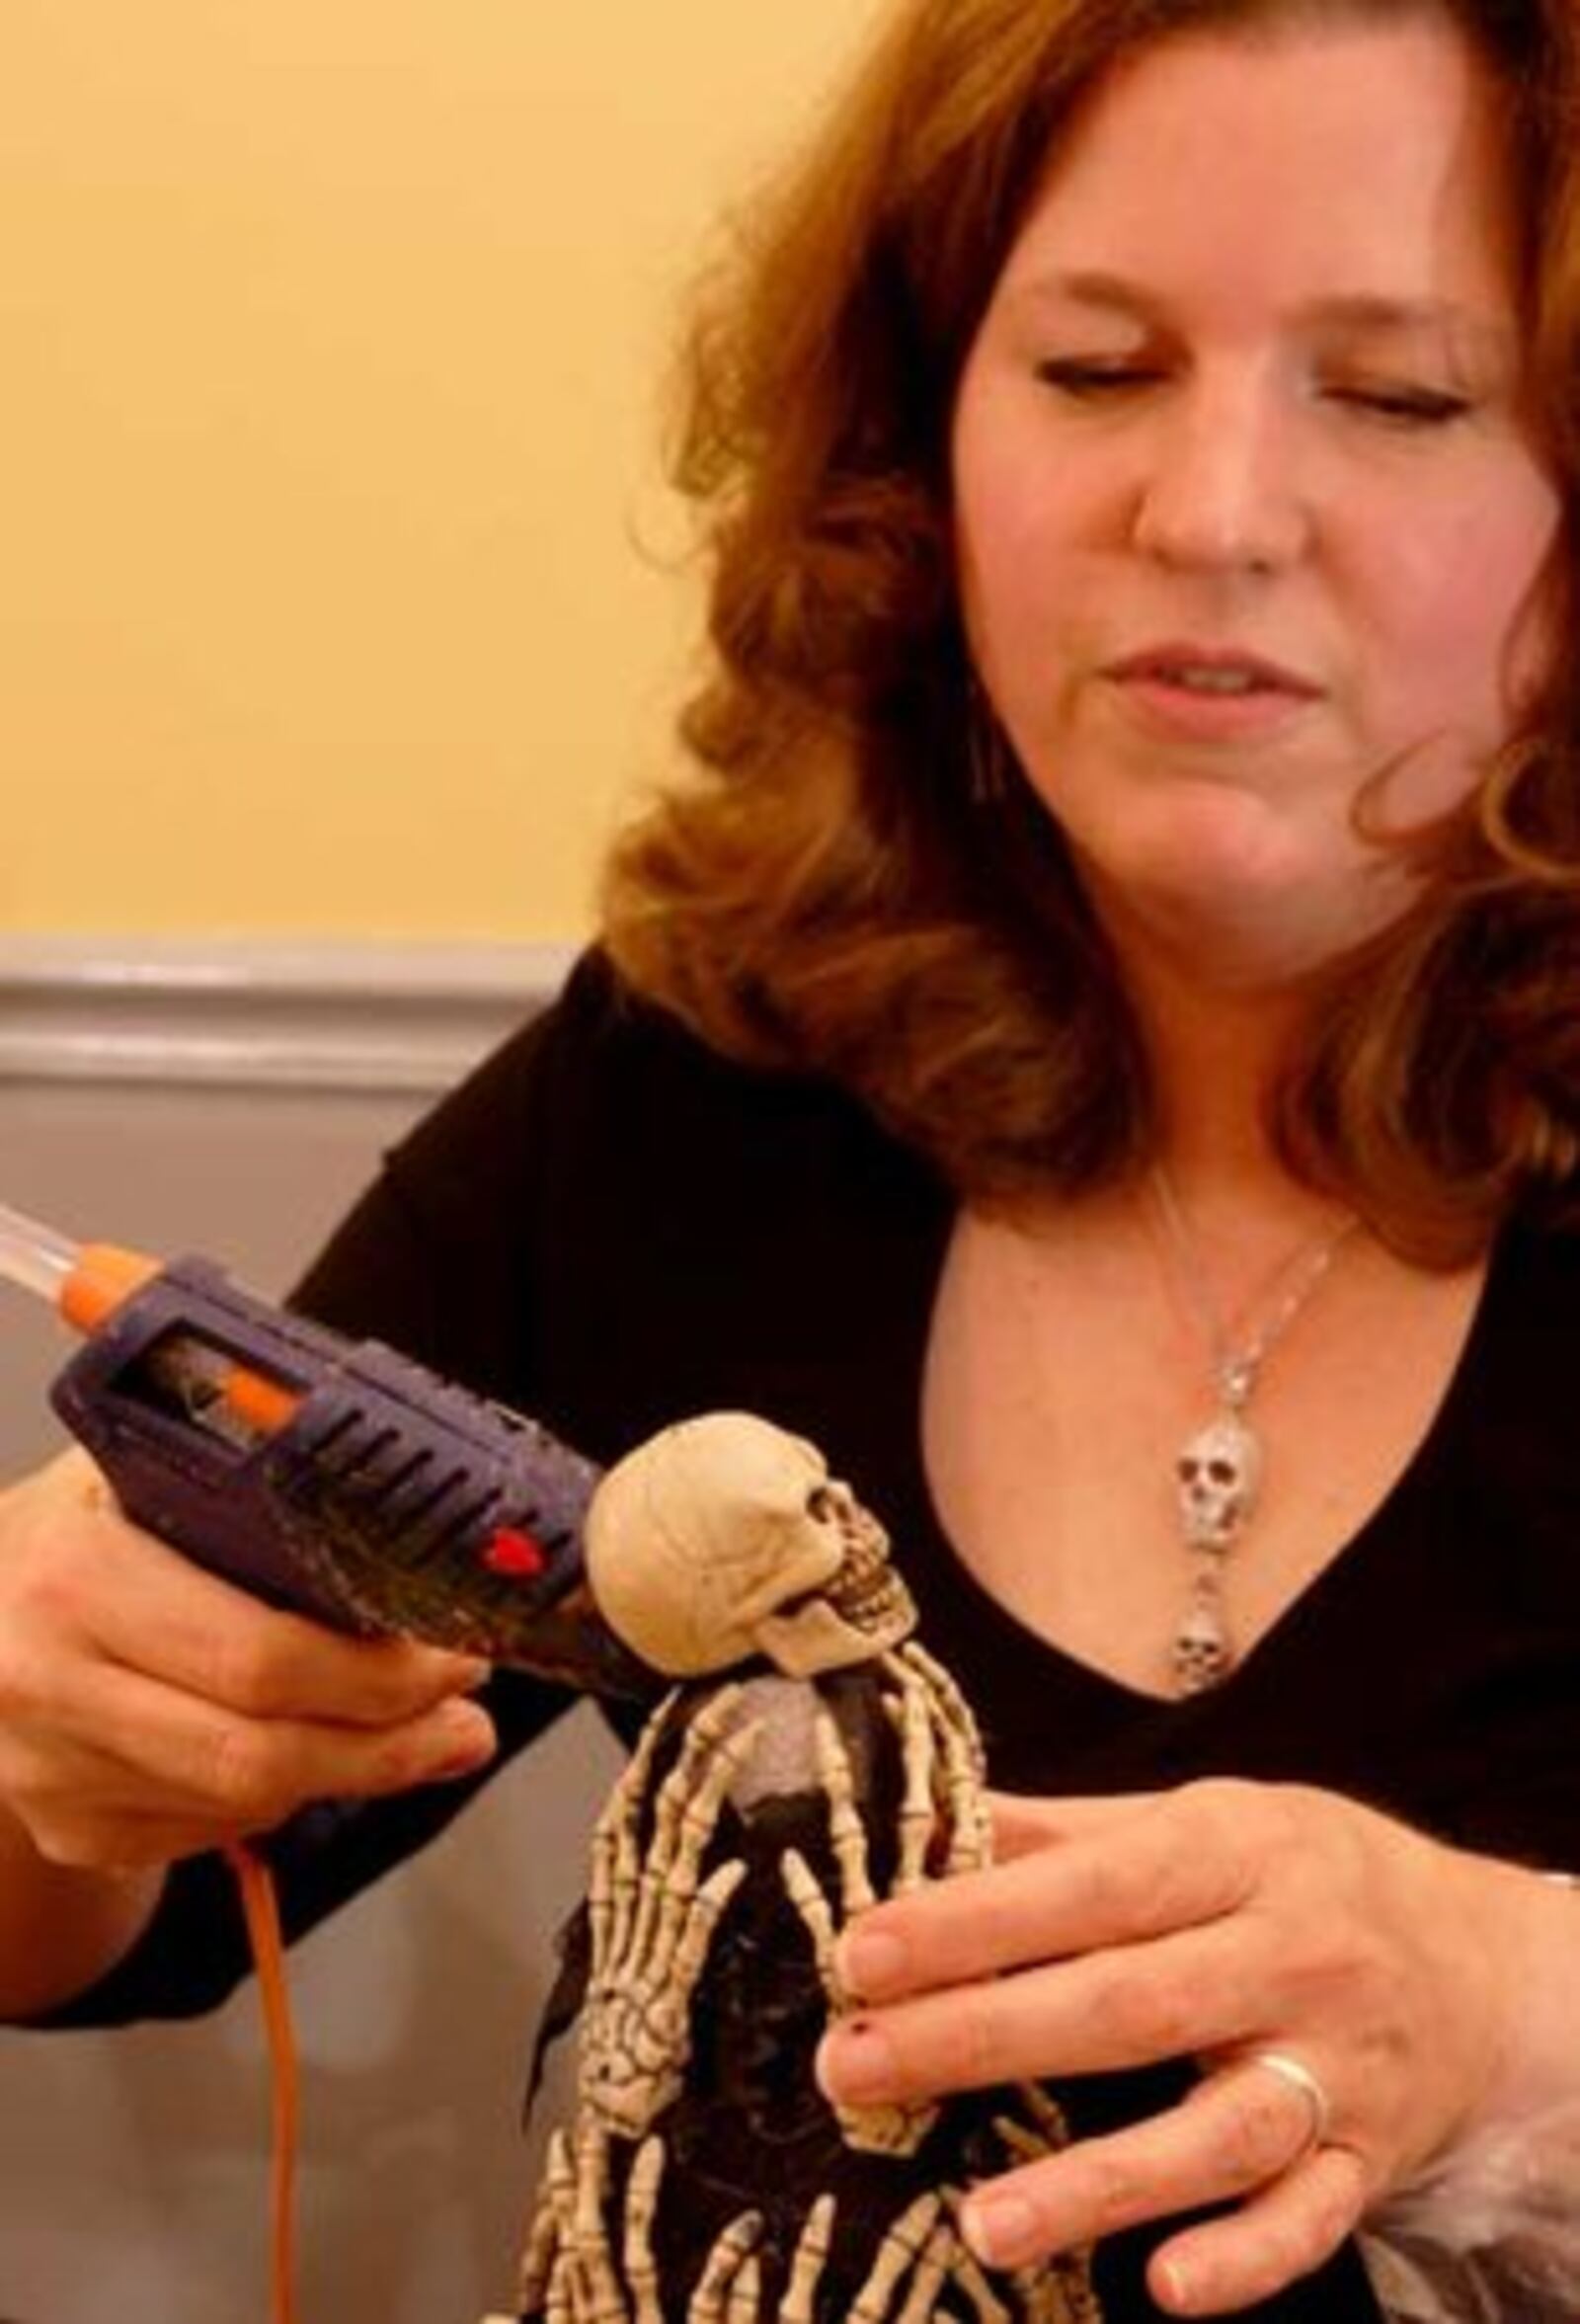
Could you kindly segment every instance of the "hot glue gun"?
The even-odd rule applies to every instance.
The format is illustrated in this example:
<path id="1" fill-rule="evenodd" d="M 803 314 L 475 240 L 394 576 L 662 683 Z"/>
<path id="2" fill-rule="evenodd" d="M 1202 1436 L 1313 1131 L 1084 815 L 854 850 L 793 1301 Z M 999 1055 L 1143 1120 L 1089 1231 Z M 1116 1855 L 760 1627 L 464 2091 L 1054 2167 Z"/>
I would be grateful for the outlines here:
<path id="1" fill-rule="evenodd" d="M 104 1471 L 125 1515 L 209 1569 L 266 1599 L 358 1634 L 396 1634 L 474 1653 L 596 1693 L 651 1702 L 666 1683 L 617 1640 L 595 1611 L 585 1580 L 581 1528 L 600 1472 L 534 1421 L 453 1387 L 375 1341 L 356 1343 L 237 1287 L 218 1267 L 198 1257 L 162 1263 L 112 1244 L 76 1244 L 0 1204 L 0 1274 L 46 1299 L 87 1340 L 51 1386 L 51 1404 Z"/>

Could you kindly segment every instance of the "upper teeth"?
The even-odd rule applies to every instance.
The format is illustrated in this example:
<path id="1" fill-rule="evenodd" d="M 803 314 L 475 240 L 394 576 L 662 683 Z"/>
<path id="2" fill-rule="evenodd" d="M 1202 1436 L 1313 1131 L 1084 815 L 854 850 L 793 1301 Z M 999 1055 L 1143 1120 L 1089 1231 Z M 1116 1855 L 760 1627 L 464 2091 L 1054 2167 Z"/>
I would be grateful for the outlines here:
<path id="1" fill-rule="evenodd" d="M 1162 673 L 1169 681 L 1194 690 L 1222 693 L 1237 693 L 1252 690 L 1262 682 L 1254 673 L 1240 669 L 1188 666 L 1169 669 Z"/>

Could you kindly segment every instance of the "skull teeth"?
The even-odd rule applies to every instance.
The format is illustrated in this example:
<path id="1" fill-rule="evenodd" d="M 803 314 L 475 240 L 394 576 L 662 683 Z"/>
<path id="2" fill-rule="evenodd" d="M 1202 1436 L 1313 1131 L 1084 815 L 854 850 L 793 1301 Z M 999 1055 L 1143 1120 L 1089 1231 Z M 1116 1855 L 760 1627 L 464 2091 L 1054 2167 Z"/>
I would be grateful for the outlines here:
<path id="1" fill-rule="evenodd" d="M 880 1629 L 905 1609 L 907 1596 L 904 1586 L 886 1564 L 879 1571 L 859 1578 L 847 1573 L 841 1576 L 834 1600 L 842 1617 L 855 1628 L 865 1631 Z"/>

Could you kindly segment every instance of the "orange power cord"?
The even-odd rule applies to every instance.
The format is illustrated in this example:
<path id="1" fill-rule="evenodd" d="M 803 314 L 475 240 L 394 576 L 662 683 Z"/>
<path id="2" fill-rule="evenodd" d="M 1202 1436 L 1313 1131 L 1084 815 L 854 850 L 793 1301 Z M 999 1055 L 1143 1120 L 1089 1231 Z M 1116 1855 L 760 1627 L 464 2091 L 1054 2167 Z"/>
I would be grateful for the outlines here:
<path id="1" fill-rule="evenodd" d="M 294 2225 L 294 2191 L 299 2110 L 299 2071 L 290 2009 L 283 1943 L 273 1875 L 265 1859 L 238 1843 L 224 1851 L 236 1879 L 258 1977 L 268 2052 L 273 2100 L 272 2147 L 271 2324 L 296 2324 Z"/>

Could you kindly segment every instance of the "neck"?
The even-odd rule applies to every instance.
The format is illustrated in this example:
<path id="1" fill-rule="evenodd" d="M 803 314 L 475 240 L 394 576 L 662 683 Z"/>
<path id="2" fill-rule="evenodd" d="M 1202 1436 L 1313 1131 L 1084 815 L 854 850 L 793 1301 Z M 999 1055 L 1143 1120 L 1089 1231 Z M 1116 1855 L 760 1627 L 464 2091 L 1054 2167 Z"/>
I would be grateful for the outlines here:
<path id="1" fill-rule="evenodd" d="M 1311 1211 L 1314 1199 L 1291 1178 L 1268 1134 L 1270 1098 L 1306 1011 L 1303 998 L 1295 995 L 1212 990 L 1154 973 L 1130 977 L 1130 988 L 1150 1062 L 1157 1093 L 1162 1159 L 1172 1180 L 1196 1211 Z"/>
<path id="2" fill-rule="evenodd" d="M 1251 1203 L 1302 1196 L 1274 1151 L 1266 1129 L 1271 1094 L 1310 1016 L 1320 970 L 1281 956 L 1271 942 L 1250 945 L 1239 930 L 1215 931 L 1196 922 L 1182 930 L 1086 872 L 1083 882 L 1132 1004 L 1149 1061 L 1158 1101 L 1163 1160 L 1183 1192 L 1199 1181 L 1205 1207 L 1213 1208 L 1218 1188 Z"/>

